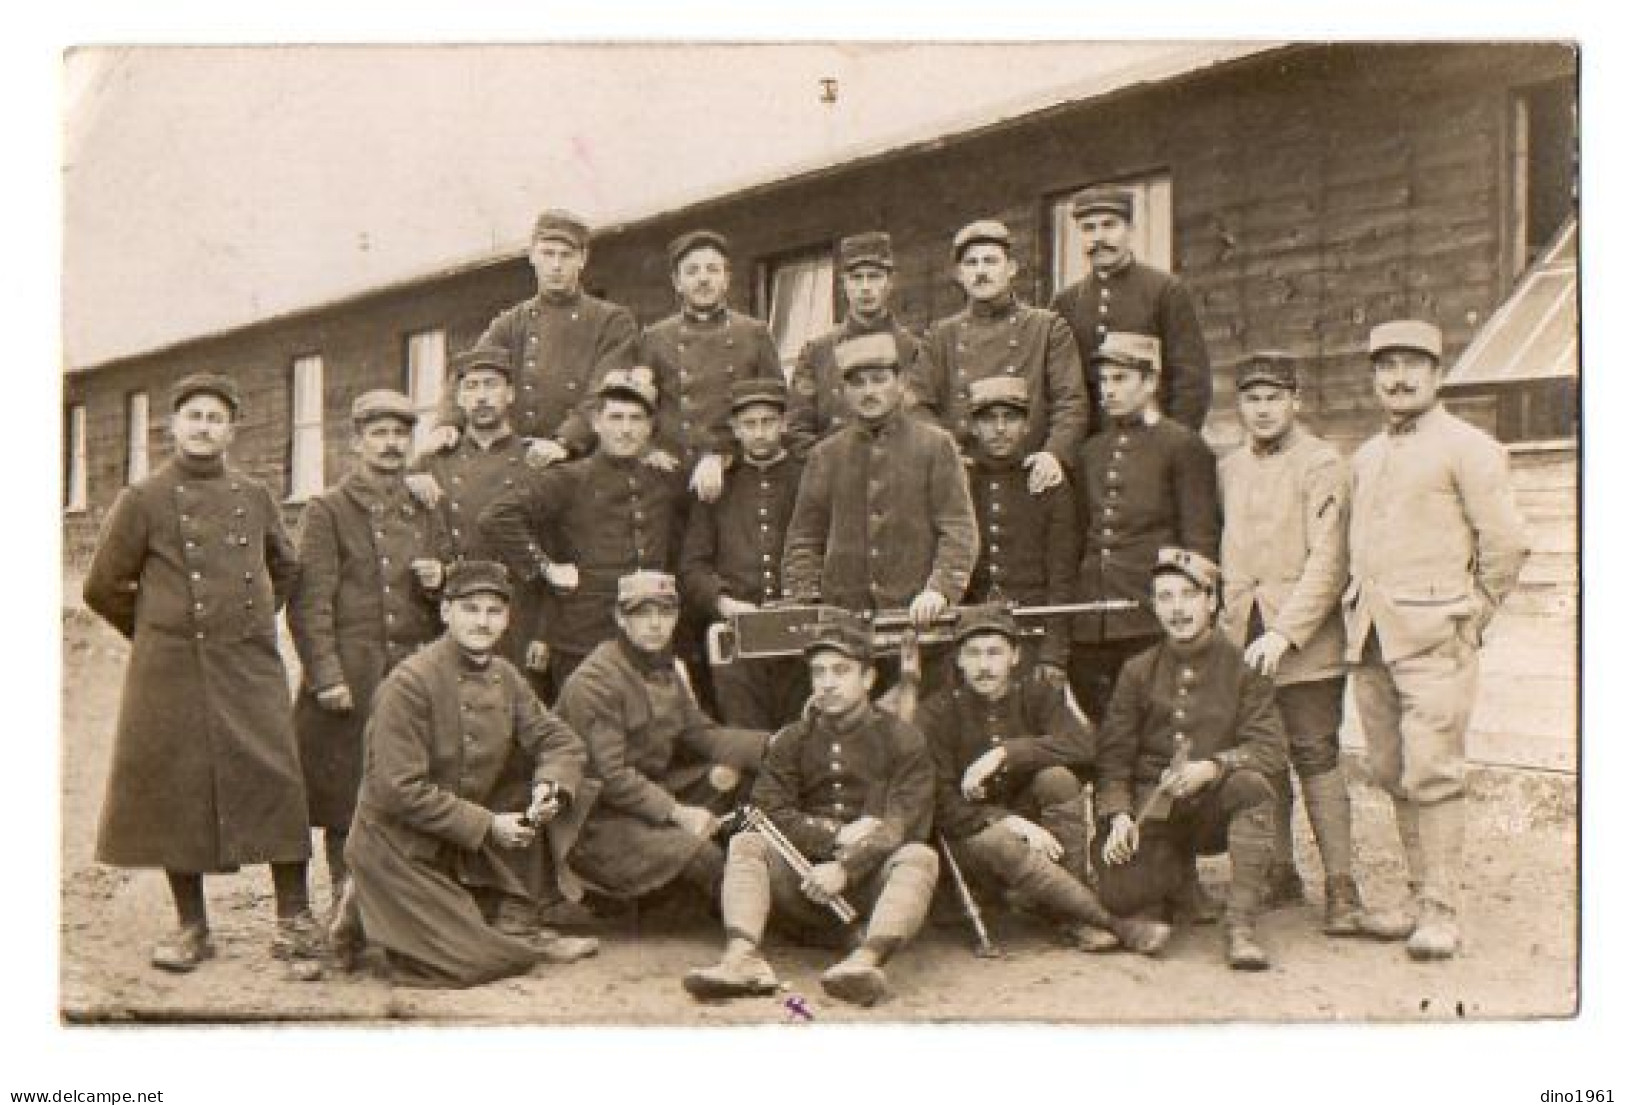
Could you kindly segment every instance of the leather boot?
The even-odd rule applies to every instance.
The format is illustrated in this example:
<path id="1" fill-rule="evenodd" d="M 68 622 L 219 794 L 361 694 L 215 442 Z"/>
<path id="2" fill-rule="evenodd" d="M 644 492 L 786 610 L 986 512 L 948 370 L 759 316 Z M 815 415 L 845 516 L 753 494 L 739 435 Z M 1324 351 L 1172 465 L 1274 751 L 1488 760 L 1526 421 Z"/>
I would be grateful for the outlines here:
<path id="1" fill-rule="evenodd" d="M 1170 901 L 1174 921 L 1197 925 L 1217 924 L 1223 908 L 1207 893 L 1200 880 L 1196 857 L 1193 852 L 1186 859 L 1181 883 Z"/>
<path id="2" fill-rule="evenodd" d="M 1421 886 L 1421 907 L 1416 928 L 1410 936 L 1407 949 L 1412 958 L 1422 960 L 1451 958 L 1460 950 L 1458 921 L 1461 860 L 1464 847 L 1466 805 L 1464 799 L 1456 798 L 1417 808 L 1418 824 L 1426 874 Z"/>
<path id="3" fill-rule="evenodd" d="M 1363 934 L 1364 914 L 1357 885 L 1350 875 L 1328 875 L 1325 885 L 1325 906 L 1323 932 L 1331 936 L 1353 936 Z"/>
<path id="4" fill-rule="evenodd" d="M 1264 908 L 1301 904 L 1305 901 L 1305 891 L 1301 877 L 1295 865 L 1295 852 L 1292 833 L 1294 798 L 1291 772 L 1289 768 L 1271 781 L 1276 795 L 1273 807 L 1274 841 Z"/>
<path id="5" fill-rule="evenodd" d="M 1329 771 L 1301 780 L 1306 810 L 1315 834 L 1325 873 L 1325 916 L 1323 932 L 1334 937 L 1360 934 L 1362 905 L 1358 887 L 1352 875 L 1352 814 L 1346 781 L 1339 766 Z"/>
<path id="6" fill-rule="evenodd" d="M 1258 912 L 1265 893 L 1273 843 L 1273 809 L 1267 804 L 1241 811 L 1232 817 L 1228 829 L 1228 848 L 1233 871 L 1226 911 L 1227 961 L 1233 969 L 1254 971 L 1268 969 L 1268 954 L 1257 939 L 1255 926 Z"/>
<path id="7" fill-rule="evenodd" d="M 1139 954 L 1155 955 L 1165 948 L 1171 936 L 1171 928 L 1166 924 L 1136 917 L 1119 918 L 1109 912 L 1094 893 L 1070 872 L 1026 849 L 1012 880 L 1012 886 L 1035 904 L 1074 923 L 1074 937 L 1082 951 L 1106 951 L 1119 946 Z"/>
<path id="8" fill-rule="evenodd" d="M 683 987 L 691 996 L 702 1001 L 719 1001 L 736 997 L 772 995 L 781 988 L 773 970 L 754 945 L 744 940 L 731 940 L 720 961 L 714 966 L 690 971 L 683 979 Z"/>
<path id="9" fill-rule="evenodd" d="M 1405 904 L 1393 908 L 1364 910 L 1361 922 L 1361 934 L 1380 940 L 1404 940 L 1414 932 L 1418 918 L 1420 892 L 1428 870 L 1421 842 L 1418 807 L 1405 799 L 1393 796 L 1392 803 L 1396 829 L 1408 872 L 1408 896 Z"/>
<path id="10" fill-rule="evenodd" d="M 889 994 L 887 982 L 878 954 L 866 946 L 857 949 L 847 957 L 824 972 L 820 979 L 822 987 L 832 998 L 866 1007 L 873 1006 Z"/>

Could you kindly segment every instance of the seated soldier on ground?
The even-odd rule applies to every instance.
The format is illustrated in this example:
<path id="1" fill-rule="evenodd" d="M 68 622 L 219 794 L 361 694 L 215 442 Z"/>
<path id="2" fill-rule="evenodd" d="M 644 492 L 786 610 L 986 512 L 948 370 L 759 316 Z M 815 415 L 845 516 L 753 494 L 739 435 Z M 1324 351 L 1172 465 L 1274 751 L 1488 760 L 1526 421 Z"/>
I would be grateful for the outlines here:
<path id="1" fill-rule="evenodd" d="M 1254 931 L 1273 852 L 1273 791 L 1270 782 L 1286 765 L 1286 738 L 1270 682 L 1246 664 L 1239 649 L 1214 629 L 1219 571 L 1209 559 L 1188 550 L 1168 548 L 1159 552 L 1152 576 L 1152 606 L 1166 636 L 1163 641 L 1125 663 L 1101 728 L 1097 765 L 1100 817 L 1110 825 L 1101 847 L 1100 898 L 1115 913 L 1130 913 L 1158 906 L 1170 898 L 1192 894 L 1196 855 L 1228 851 L 1233 870 L 1226 910 L 1228 962 L 1235 969 L 1263 970 L 1270 962 Z"/>
<path id="2" fill-rule="evenodd" d="M 804 717 L 773 736 L 752 797 L 757 807 L 812 866 L 803 878 L 759 831 L 745 831 L 732 838 L 723 885 L 722 907 L 726 946 L 720 963 L 685 975 L 683 987 L 701 1001 L 776 992 L 779 981 L 760 951 L 770 911 L 802 928 L 839 926 L 829 903 L 842 897 L 868 921 L 853 936 L 859 946 L 820 977 L 824 990 L 836 999 L 869 1007 L 887 996 L 884 962 L 919 931 L 929 910 L 939 859 L 926 842 L 931 816 L 932 771 L 924 739 L 911 725 L 874 708 L 868 698 L 876 678 L 869 629 L 859 618 L 845 611 L 829 610 L 806 647 L 813 695 Z"/>
<path id="3" fill-rule="evenodd" d="M 509 932 L 501 917 L 513 910 L 527 914 L 533 893 L 526 876 L 544 839 L 563 872 L 586 757 L 579 736 L 543 707 L 517 668 L 495 653 L 508 619 L 512 590 L 506 569 L 490 561 L 463 561 L 450 570 L 441 607 L 446 635 L 397 666 L 379 688 L 365 735 L 366 758 L 358 803 L 346 850 L 350 876 L 334 927 L 334 947 L 341 960 L 353 961 L 362 935 L 386 950 L 395 982 L 430 987 L 463 987 L 525 972 L 538 962 L 567 962 L 596 951 L 597 943 L 532 928 Z M 528 812 L 496 812 L 487 805 L 499 772 L 516 745 L 534 760 L 532 801 Z"/>
<path id="4" fill-rule="evenodd" d="M 721 884 L 724 856 L 715 836 L 720 825 L 718 813 L 730 806 L 759 766 L 767 735 L 761 731 L 723 728 L 704 714 L 671 647 L 680 607 L 676 580 L 667 573 L 638 570 L 619 579 L 615 611 L 616 637 L 596 647 L 563 685 L 558 704 L 559 715 L 587 741 L 590 776 L 602 783 L 596 804 L 585 821 L 571 863 L 591 887 L 614 899 L 637 900 L 680 880 L 714 903 Z"/>
<path id="5" fill-rule="evenodd" d="M 1020 902 L 1064 923 L 1083 950 L 1102 951 L 1121 945 L 1143 954 L 1155 954 L 1166 945 L 1171 929 L 1159 922 L 1109 914 L 1083 880 L 1086 845 L 1084 794 L 1077 773 L 1092 770 L 1094 733 L 1086 718 L 1069 702 L 1066 685 L 1019 671 L 1021 634 L 1014 618 L 1001 610 L 966 608 L 956 632 L 959 685 L 935 693 L 921 707 L 916 721 L 928 740 L 936 771 L 936 824 L 973 879 L 998 886 Z"/>

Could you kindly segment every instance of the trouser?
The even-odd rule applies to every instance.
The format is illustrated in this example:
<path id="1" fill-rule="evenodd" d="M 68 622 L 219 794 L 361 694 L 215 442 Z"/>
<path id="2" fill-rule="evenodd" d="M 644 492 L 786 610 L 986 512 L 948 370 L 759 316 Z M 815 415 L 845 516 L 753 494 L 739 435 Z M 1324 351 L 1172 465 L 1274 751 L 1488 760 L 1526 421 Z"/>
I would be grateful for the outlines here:
<path id="1" fill-rule="evenodd" d="M 809 681 L 806 663 L 800 656 L 736 661 L 730 664 L 711 666 L 711 676 L 720 717 L 724 724 L 741 728 L 776 731 L 799 717 L 809 695 Z"/>
<path id="2" fill-rule="evenodd" d="M 1340 768 L 1339 733 L 1343 718 L 1345 676 L 1277 686 L 1276 703 L 1288 735 L 1290 767 L 1297 772 L 1304 794 L 1305 804 L 1328 878 L 1352 875 L 1351 817 L 1346 781 Z M 1284 771 L 1273 781 L 1276 791 L 1275 822 L 1277 862 L 1291 863 L 1294 853 L 1292 833 L 1293 791 L 1288 771 Z"/>
<path id="3" fill-rule="evenodd" d="M 736 834 L 730 844 L 722 891 L 723 919 L 727 937 L 760 945 L 771 913 L 796 929 L 838 928 L 840 923 L 830 908 L 815 903 L 800 891 L 802 880 L 758 832 Z M 886 954 L 916 935 L 925 921 L 938 874 L 938 856 L 929 846 L 918 842 L 905 844 L 892 852 L 878 868 L 847 886 L 844 896 L 865 919 L 862 942 Z"/>
<path id="4" fill-rule="evenodd" d="M 1089 643 L 1074 642 L 1070 655 L 1068 670 L 1069 681 L 1080 706 L 1097 727 L 1102 723 L 1121 669 L 1128 659 L 1156 644 L 1159 639 L 1155 634 Z"/>
<path id="5" fill-rule="evenodd" d="M 1096 833 L 1095 856 L 1100 900 L 1113 914 L 1133 914 L 1159 905 L 1179 891 L 1193 857 L 1229 851 L 1232 864 L 1230 912 L 1246 917 L 1257 910 L 1273 848 L 1273 786 L 1263 773 L 1241 768 L 1192 796 L 1175 800 L 1166 819 L 1146 820 L 1141 826 L 1138 850 L 1126 863 L 1108 866 L 1101 852 L 1107 834 Z M 1136 808 L 1140 808 L 1152 784 L 1137 784 Z"/>
<path id="6" fill-rule="evenodd" d="M 1035 821 L 1052 834 L 1063 847 L 1062 868 L 1081 880 L 1088 868 L 1089 825 L 1083 784 L 1071 769 L 1059 766 L 1051 766 L 1034 773 L 1004 793 L 995 792 L 991 800 L 1019 815 Z"/>
<path id="7" fill-rule="evenodd" d="M 1077 875 L 1033 850 L 1024 839 L 1002 824 L 994 823 L 953 845 L 968 878 L 994 885 L 1052 917 L 1109 929 L 1114 921 L 1095 894 Z"/>
<path id="8" fill-rule="evenodd" d="M 1367 743 L 1367 759 L 1373 778 L 1391 796 L 1413 883 L 1423 898 L 1453 910 L 1458 907 L 1464 834 L 1466 734 L 1476 696 L 1478 675 L 1478 651 L 1457 636 L 1417 656 L 1391 661 L 1384 660 L 1373 628 L 1354 674 L 1354 693 Z"/>

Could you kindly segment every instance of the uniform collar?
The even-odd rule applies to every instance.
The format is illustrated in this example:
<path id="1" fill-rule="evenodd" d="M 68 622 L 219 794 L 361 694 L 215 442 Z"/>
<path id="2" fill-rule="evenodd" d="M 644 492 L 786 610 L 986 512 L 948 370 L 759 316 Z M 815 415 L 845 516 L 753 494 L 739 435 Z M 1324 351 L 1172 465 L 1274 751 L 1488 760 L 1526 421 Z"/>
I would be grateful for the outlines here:
<path id="1" fill-rule="evenodd" d="M 1151 427 L 1161 420 L 1161 414 L 1154 409 L 1149 407 L 1133 415 L 1118 417 L 1112 417 L 1108 420 L 1112 428 L 1122 430 L 1137 430 Z"/>
<path id="2" fill-rule="evenodd" d="M 462 436 L 460 443 L 475 451 L 484 453 L 493 452 L 502 448 L 514 440 L 516 435 L 510 426 L 504 426 L 500 432 L 487 444 L 481 444 L 475 437 L 472 432 L 465 432 Z"/>
<path id="3" fill-rule="evenodd" d="M 1249 452 L 1256 457 L 1264 458 L 1282 455 L 1290 450 L 1299 441 L 1302 432 L 1300 426 L 1294 425 L 1284 434 L 1270 443 L 1256 444 L 1249 441 Z"/>
<path id="4" fill-rule="evenodd" d="M 409 506 L 410 500 L 404 476 L 380 477 L 360 466 L 351 472 L 345 483 L 345 492 L 364 507 L 383 507 L 388 508 L 404 504 Z"/>
<path id="5" fill-rule="evenodd" d="M 173 464 L 178 471 L 188 478 L 197 479 L 219 477 L 225 473 L 225 457 L 221 454 L 211 458 L 195 458 L 177 450 L 173 457 Z"/>
<path id="6" fill-rule="evenodd" d="M 539 291 L 534 302 L 540 307 L 565 308 L 579 305 L 584 295 L 579 288 L 572 293 L 551 293 Z"/>
<path id="7" fill-rule="evenodd" d="M 1178 643 L 1169 638 L 1165 638 L 1165 646 L 1169 655 L 1179 662 L 1187 664 L 1200 664 L 1211 655 L 1219 637 L 1219 632 L 1215 624 L 1210 630 L 1205 639 L 1198 644 L 1188 644 Z"/>
<path id="8" fill-rule="evenodd" d="M 1109 282 L 1127 276 L 1136 266 L 1138 262 L 1131 251 L 1128 251 L 1124 262 L 1118 267 L 1108 272 L 1097 272 L 1091 268 L 1091 275 L 1096 281 Z"/>
<path id="9" fill-rule="evenodd" d="M 900 424 L 903 417 L 902 403 L 898 404 L 886 417 L 876 423 L 870 423 L 860 417 L 854 417 L 852 424 L 861 435 L 873 440 L 877 440 L 889 436 Z"/>
<path id="10" fill-rule="evenodd" d="M 859 729 L 874 717 L 875 709 L 870 702 L 864 701 L 846 714 L 838 717 L 810 708 L 811 713 L 817 725 L 833 733 L 844 735 Z"/>
<path id="11" fill-rule="evenodd" d="M 791 455 L 787 449 L 781 448 L 780 452 L 773 458 L 767 461 L 759 462 L 751 458 L 741 450 L 738 455 L 744 465 L 759 472 L 766 472 L 778 467 Z"/>
<path id="12" fill-rule="evenodd" d="M 978 319 L 996 319 L 1008 317 L 1016 311 L 1020 304 L 1013 292 L 1007 292 L 1002 298 L 992 302 L 985 302 L 978 300 L 970 300 L 969 311 L 971 317 Z"/>
<path id="13" fill-rule="evenodd" d="M 1023 464 L 1023 458 L 1018 455 L 1003 459 L 996 459 L 986 456 L 979 448 L 972 454 L 972 466 L 974 471 L 985 474 L 994 475 L 1001 475 L 1019 471 Z"/>
<path id="14" fill-rule="evenodd" d="M 617 627 L 615 642 L 625 661 L 644 678 L 655 681 L 663 681 L 674 676 L 675 666 L 673 654 L 670 646 L 654 654 L 647 653 L 630 643 Z"/>
<path id="15" fill-rule="evenodd" d="M 866 320 L 853 313 L 847 315 L 843 324 L 845 335 L 856 336 L 890 331 L 893 326 L 893 317 L 889 308 L 882 308 L 878 313 Z"/>
<path id="16" fill-rule="evenodd" d="M 1437 421 L 1442 411 L 1442 405 L 1436 400 L 1434 404 L 1419 414 L 1396 423 L 1390 422 L 1386 427 L 1386 433 L 1391 437 L 1402 437 L 1412 435 Z"/>
<path id="17" fill-rule="evenodd" d="M 706 327 L 715 327 L 724 325 L 728 321 L 729 311 L 728 305 L 724 302 L 709 311 L 700 311 L 685 304 L 681 308 L 679 313 L 683 321 L 691 325 Z"/>

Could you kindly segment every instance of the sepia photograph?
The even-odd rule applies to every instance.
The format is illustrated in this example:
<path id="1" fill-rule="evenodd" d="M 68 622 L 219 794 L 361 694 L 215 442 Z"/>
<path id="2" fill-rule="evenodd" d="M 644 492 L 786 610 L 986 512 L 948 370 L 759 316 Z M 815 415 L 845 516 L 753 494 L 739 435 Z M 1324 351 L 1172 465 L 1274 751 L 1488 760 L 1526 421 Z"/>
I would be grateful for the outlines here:
<path id="1" fill-rule="evenodd" d="M 1580 1014 L 1580 43 L 1569 40 L 1072 39 L 1019 42 L 878 41 L 76 46 L 61 56 L 60 835 L 60 899 L 57 1016 L 69 1034 L 111 1026 L 1408 1025 L 1564 1020 Z"/>

